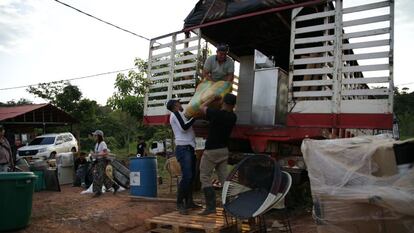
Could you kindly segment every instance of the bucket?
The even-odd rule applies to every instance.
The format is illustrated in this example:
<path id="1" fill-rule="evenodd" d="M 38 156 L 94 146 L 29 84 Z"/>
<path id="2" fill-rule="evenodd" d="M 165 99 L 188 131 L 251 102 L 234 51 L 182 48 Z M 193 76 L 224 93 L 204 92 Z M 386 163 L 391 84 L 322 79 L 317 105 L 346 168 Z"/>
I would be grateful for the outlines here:
<path id="1" fill-rule="evenodd" d="M 0 218 L 0 231 L 9 231 L 23 228 L 27 226 L 29 222 L 31 214 L 32 208 L 32 200 L 36 176 L 31 172 L 12 172 L 8 173 L 0 172 L 0 201 L 1 205 Z"/>
<path id="2" fill-rule="evenodd" d="M 157 162 L 156 157 L 152 156 L 146 156 L 148 157 L 130 158 L 130 191 L 131 195 L 135 196 L 156 197 L 157 195 Z"/>

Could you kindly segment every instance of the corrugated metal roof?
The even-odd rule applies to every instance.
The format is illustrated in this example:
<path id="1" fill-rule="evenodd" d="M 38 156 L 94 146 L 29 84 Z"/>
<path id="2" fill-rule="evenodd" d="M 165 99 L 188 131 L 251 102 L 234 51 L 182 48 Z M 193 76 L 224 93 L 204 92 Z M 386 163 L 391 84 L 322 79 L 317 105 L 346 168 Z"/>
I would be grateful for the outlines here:
<path id="1" fill-rule="evenodd" d="M 0 121 L 2 121 L 13 118 L 43 107 L 49 105 L 51 105 L 47 103 L 45 104 L 35 104 L 25 105 L 6 107 L 0 107 Z"/>

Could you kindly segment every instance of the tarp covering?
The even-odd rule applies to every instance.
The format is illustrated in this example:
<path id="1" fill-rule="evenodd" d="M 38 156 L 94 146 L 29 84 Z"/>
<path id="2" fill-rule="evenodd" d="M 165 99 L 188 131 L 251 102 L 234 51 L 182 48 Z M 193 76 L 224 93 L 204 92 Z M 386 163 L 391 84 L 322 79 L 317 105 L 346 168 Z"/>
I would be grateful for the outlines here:
<path id="1" fill-rule="evenodd" d="M 323 140 L 304 140 L 301 148 L 306 163 L 309 176 L 314 204 L 314 217 L 318 224 L 318 233 L 343 232 L 368 232 L 372 233 L 395 232 L 413 232 L 414 228 L 414 169 L 412 165 L 412 160 L 406 164 L 398 164 L 396 157 L 407 156 L 396 153 L 395 146 L 403 143 L 384 136 L 366 136 L 347 139 Z M 414 146 L 414 140 L 406 142 Z M 406 169 L 402 170 L 405 165 Z"/>
<path id="2" fill-rule="evenodd" d="M 186 17 L 184 27 L 185 28 L 202 24 L 208 22 L 231 17 L 245 14 L 268 9 L 280 6 L 292 4 L 301 2 L 305 2 L 307 0 L 240 0 L 236 1 L 226 0 L 199 0 L 198 2 L 188 16 Z"/>

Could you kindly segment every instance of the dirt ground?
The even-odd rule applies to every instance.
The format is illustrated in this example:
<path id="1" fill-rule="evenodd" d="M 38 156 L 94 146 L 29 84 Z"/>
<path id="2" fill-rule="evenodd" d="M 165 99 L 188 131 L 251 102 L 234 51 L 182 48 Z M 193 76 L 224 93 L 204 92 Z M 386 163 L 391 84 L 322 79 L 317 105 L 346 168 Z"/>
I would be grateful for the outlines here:
<path id="1" fill-rule="evenodd" d="M 57 192 L 43 191 L 34 193 L 33 200 L 32 216 L 29 227 L 16 232 L 23 233 L 35 233 L 58 232 L 62 233 L 77 232 L 81 233 L 96 232 L 102 233 L 123 232 L 129 233 L 136 232 L 146 232 L 144 221 L 149 218 L 176 210 L 174 202 L 159 202 L 138 200 L 130 197 L 128 190 L 113 195 L 112 193 L 106 193 L 98 198 L 92 198 L 92 194 L 79 194 L 83 190 L 78 187 L 71 187 L 71 185 L 64 185 L 61 192 Z M 309 213 L 304 214 L 304 215 L 292 218 L 291 223 L 293 233 L 316 233 L 316 227 Z M 175 198 L 175 192 L 169 193 L 168 186 L 165 184 L 158 188 L 159 197 L 168 198 Z M 266 218 L 267 226 L 270 230 L 272 224 L 275 220 L 271 213 Z M 200 198 L 202 194 L 196 193 L 196 198 Z M 278 232 L 273 230 L 270 232 Z"/>

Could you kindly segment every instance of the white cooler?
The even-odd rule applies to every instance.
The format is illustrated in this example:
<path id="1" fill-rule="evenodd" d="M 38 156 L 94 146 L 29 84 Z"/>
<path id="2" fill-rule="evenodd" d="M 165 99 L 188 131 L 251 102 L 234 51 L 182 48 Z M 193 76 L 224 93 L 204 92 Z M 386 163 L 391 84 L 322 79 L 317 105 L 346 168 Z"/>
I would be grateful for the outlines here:
<path id="1" fill-rule="evenodd" d="M 56 155 L 56 159 L 59 184 L 63 185 L 64 184 L 72 184 L 74 180 L 74 157 L 72 152 L 68 152 L 66 153 L 60 153 Z"/>

